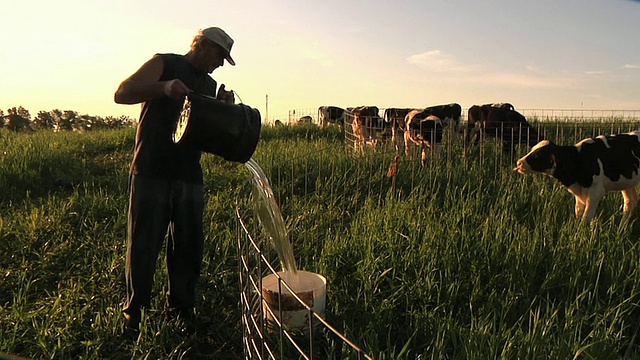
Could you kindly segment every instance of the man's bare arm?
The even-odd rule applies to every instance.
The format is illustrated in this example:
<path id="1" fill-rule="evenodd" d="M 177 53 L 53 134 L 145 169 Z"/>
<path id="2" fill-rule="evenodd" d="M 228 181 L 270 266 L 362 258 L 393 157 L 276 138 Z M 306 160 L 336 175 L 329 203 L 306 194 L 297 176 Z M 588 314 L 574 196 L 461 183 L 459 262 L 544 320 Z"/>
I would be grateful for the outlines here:
<path id="1" fill-rule="evenodd" d="M 140 103 L 162 96 L 168 96 L 179 100 L 192 91 L 183 83 L 177 79 L 165 81 L 159 81 L 163 71 L 163 60 L 158 54 L 144 64 L 133 74 L 122 82 L 119 86 L 114 95 L 114 102 L 121 104 L 135 104 Z"/>

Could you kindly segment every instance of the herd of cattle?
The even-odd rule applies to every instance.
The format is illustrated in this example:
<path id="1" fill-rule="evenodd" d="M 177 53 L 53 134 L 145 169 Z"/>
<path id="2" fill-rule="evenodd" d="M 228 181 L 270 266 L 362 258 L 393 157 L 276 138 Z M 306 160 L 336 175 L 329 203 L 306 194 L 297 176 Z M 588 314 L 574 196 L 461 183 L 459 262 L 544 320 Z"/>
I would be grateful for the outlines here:
<path id="1" fill-rule="evenodd" d="M 336 124 L 350 128 L 354 138 L 354 148 L 359 151 L 368 146 L 375 147 L 379 141 L 389 137 L 397 147 L 404 143 L 405 155 L 411 155 L 412 149 L 417 146 L 421 151 L 423 164 L 429 151 L 433 151 L 437 154 L 443 138 L 443 132 L 447 130 L 454 138 L 463 132 L 465 144 L 472 144 L 477 142 L 481 135 L 496 137 L 502 141 L 504 151 L 513 153 L 514 146 L 523 142 L 531 146 L 543 138 L 512 105 L 507 103 L 475 105 L 468 110 L 467 129 L 462 129 L 460 123 L 462 108 L 457 102 L 423 108 L 386 108 L 382 117 L 377 106 L 362 106 L 344 109 L 334 106 L 321 106 L 318 110 L 319 125 L 322 129 L 329 124 Z"/>
<path id="2" fill-rule="evenodd" d="M 631 212 L 640 200 L 636 188 L 640 180 L 640 130 L 624 134 L 601 136 L 585 139 L 574 145 L 557 145 L 547 139 L 527 122 L 526 118 L 509 103 L 474 105 L 468 111 L 466 131 L 460 127 L 461 105 L 453 103 L 420 109 L 404 108 L 387 108 L 381 118 L 376 106 L 363 106 L 344 109 L 333 106 L 323 106 L 318 109 L 319 126 L 324 127 L 331 123 L 346 127 L 351 127 L 356 151 L 368 145 L 376 147 L 378 134 L 386 134 L 389 128 L 394 144 L 403 139 L 406 156 L 411 154 L 411 146 L 416 145 L 421 149 L 423 165 L 429 149 L 437 153 L 443 137 L 443 130 L 448 128 L 454 137 L 463 132 L 465 144 L 475 144 L 481 134 L 499 139 L 503 145 L 503 151 L 513 153 L 514 145 L 525 144 L 532 149 L 516 162 L 514 170 L 521 174 L 543 174 L 556 178 L 575 198 L 575 215 L 588 223 L 593 218 L 599 202 L 610 191 L 621 191 L 623 196 L 624 223 L 629 220 Z M 395 163 L 400 155 L 396 156 L 389 173 L 396 174 Z M 398 136 L 399 131 L 403 136 Z"/>

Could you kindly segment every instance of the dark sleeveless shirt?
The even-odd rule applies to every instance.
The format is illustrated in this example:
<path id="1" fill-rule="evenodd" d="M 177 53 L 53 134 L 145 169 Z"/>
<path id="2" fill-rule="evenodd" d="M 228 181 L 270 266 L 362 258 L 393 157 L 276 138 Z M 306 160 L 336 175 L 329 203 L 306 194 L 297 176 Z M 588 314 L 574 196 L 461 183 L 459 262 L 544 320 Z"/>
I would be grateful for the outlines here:
<path id="1" fill-rule="evenodd" d="M 203 184 L 203 177 L 200 162 L 201 153 L 184 144 L 175 144 L 172 139 L 174 126 L 181 113 L 184 101 L 163 96 L 144 102 L 137 128 L 133 161 L 130 170 L 132 174 L 158 178 L 180 180 L 191 183 Z M 215 96 L 217 84 L 206 72 L 198 70 L 189 63 L 183 55 L 171 54 L 160 54 L 164 63 L 163 72 L 159 81 L 179 79 L 189 88 L 195 92 Z"/>

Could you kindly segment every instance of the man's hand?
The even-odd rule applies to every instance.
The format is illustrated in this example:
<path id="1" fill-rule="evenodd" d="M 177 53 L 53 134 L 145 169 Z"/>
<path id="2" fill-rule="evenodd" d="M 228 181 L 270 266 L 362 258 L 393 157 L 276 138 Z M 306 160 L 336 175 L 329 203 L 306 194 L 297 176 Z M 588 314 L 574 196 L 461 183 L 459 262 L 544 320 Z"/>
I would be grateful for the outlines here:
<path id="1" fill-rule="evenodd" d="M 176 99 L 182 99 L 192 91 L 179 79 L 175 79 L 173 80 L 169 80 L 164 83 L 163 91 L 166 96 Z"/>
<path id="2" fill-rule="evenodd" d="M 216 98 L 219 100 L 223 101 L 230 104 L 234 104 L 235 102 L 235 98 L 234 94 L 232 90 L 227 91 L 224 84 L 221 84 Z"/>

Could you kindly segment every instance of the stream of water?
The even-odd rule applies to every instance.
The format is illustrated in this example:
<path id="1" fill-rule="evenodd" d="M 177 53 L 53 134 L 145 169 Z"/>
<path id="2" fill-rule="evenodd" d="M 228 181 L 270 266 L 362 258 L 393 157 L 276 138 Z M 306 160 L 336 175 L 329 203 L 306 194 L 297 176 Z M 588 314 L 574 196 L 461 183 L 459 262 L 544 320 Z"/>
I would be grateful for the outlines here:
<path id="1" fill-rule="evenodd" d="M 285 223 L 269 182 L 261 167 L 252 159 L 251 159 L 244 164 L 249 169 L 253 176 L 253 189 L 252 193 L 254 204 L 254 209 L 262 226 L 270 239 L 276 251 L 284 270 L 290 272 L 294 275 L 298 273 L 292 247 L 289 238 Z"/>

